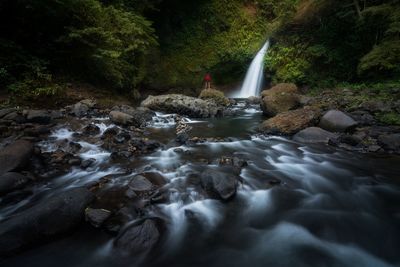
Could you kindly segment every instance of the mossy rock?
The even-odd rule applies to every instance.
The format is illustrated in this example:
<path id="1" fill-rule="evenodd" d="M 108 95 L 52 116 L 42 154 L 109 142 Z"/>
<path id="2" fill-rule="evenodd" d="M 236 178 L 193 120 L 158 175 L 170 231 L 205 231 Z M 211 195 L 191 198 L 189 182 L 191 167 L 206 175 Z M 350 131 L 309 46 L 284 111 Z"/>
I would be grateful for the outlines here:
<path id="1" fill-rule="evenodd" d="M 261 106 L 264 114 L 268 116 L 274 116 L 280 113 L 295 109 L 300 106 L 300 100 L 298 88 L 295 84 L 287 83 L 282 83 L 275 86 L 268 90 L 264 90 L 261 94 L 262 97 Z"/>
<path id="2" fill-rule="evenodd" d="M 306 107 L 281 113 L 263 122 L 260 128 L 261 131 L 268 134 L 272 134 L 291 135 L 296 133 L 308 127 L 313 126 L 319 119 L 321 115 L 321 111 L 315 107 L 306 106 Z"/>
<path id="3" fill-rule="evenodd" d="M 224 93 L 218 90 L 214 89 L 206 89 L 202 90 L 199 96 L 200 99 L 207 100 L 212 100 L 219 105 L 225 106 L 229 106 L 231 102 L 230 101 L 227 97 L 225 97 Z"/>

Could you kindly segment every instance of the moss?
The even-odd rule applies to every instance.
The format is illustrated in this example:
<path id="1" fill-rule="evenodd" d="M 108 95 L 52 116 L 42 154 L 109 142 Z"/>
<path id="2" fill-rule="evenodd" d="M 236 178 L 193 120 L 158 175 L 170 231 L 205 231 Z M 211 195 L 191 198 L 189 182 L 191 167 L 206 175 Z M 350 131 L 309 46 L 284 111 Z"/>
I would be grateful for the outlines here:
<path id="1" fill-rule="evenodd" d="M 400 125 L 400 114 L 395 112 L 392 112 L 388 113 L 383 113 L 378 115 L 377 117 L 380 122 L 385 124 L 392 125 Z"/>
<path id="2" fill-rule="evenodd" d="M 225 106 L 228 106 L 230 103 L 229 99 L 226 97 L 225 96 L 223 92 L 213 89 L 206 89 L 202 90 L 199 96 L 199 98 L 204 99 L 209 99 L 214 100 L 217 104 Z"/>

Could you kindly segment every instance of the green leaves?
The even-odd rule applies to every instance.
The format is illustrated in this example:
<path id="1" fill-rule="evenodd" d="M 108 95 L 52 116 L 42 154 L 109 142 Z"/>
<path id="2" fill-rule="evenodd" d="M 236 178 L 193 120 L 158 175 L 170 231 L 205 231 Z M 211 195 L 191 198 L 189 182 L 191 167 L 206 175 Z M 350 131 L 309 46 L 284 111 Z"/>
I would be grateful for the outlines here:
<path id="1" fill-rule="evenodd" d="M 112 6 L 104 6 L 95 0 L 85 1 L 85 9 L 75 5 L 71 5 L 71 11 L 74 15 L 74 19 L 67 35 L 60 38 L 59 41 L 71 48 L 71 58 L 75 61 L 74 65 L 78 65 L 81 60 L 85 62 L 83 71 L 87 73 L 96 80 L 100 82 L 105 82 L 112 87 L 133 89 L 139 81 L 137 70 L 140 65 L 141 55 L 147 53 L 151 47 L 157 45 L 156 39 L 150 22 L 140 15 Z"/>

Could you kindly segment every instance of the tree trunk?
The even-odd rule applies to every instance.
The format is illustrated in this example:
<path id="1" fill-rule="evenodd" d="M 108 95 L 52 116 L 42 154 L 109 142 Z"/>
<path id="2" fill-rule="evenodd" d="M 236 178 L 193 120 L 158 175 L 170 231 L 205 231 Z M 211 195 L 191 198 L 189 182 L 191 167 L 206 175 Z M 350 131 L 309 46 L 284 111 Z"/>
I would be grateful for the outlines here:
<path id="1" fill-rule="evenodd" d="M 361 11 L 360 6 L 358 0 L 353 0 L 353 2 L 357 12 L 357 14 L 359 18 L 360 19 L 362 15 L 361 16 Z"/>

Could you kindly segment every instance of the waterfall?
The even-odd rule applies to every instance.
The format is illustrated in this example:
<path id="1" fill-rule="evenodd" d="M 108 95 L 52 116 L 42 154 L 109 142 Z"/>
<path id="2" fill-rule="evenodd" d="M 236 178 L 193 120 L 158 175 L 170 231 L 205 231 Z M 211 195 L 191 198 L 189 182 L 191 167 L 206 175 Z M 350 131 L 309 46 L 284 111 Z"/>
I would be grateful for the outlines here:
<path id="1" fill-rule="evenodd" d="M 247 98 L 251 96 L 257 96 L 259 95 L 263 80 L 263 65 L 264 57 L 268 49 L 270 44 L 268 40 L 257 54 L 253 60 L 247 72 L 245 79 L 241 88 L 239 92 L 233 95 L 234 98 Z"/>

